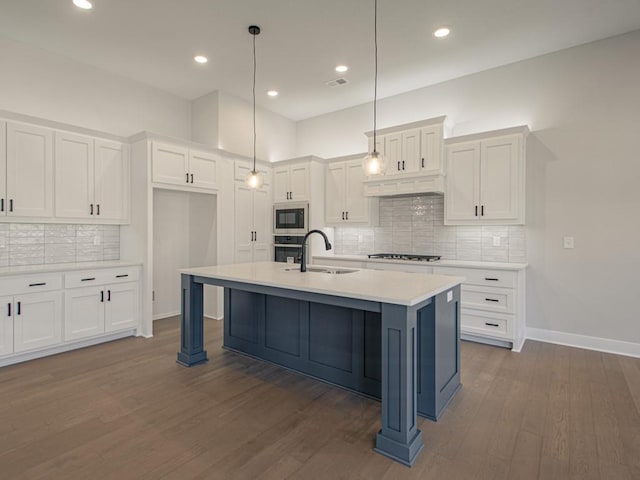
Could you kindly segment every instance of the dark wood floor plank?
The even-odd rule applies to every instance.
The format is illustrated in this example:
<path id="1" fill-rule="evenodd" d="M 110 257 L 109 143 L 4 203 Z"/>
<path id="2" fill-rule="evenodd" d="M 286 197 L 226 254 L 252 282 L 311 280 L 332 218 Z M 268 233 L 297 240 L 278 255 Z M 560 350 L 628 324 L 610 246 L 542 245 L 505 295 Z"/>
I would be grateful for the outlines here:
<path id="1" fill-rule="evenodd" d="M 262 479 L 439 480 L 560 479 L 569 478 L 640 479 L 640 360 L 528 341 L 520 355 L 505 349 L 462 342 L 462 388 L 438 423 L 419 419 L 426 449 L 411 470 L 373 452 L 374 438 L 380 426 L 380 403 L 282 369 L 221 349 L 222 323 L 205 321 L 206 346 L 210 362 L 188 370 L 174 363 L 179 343 L 179 321 L 175 318 L 155 322 L 153 339 L 130 338 L 0 369 L 0 479 L 127 479 L 144 480 L 169 479 Z"/>

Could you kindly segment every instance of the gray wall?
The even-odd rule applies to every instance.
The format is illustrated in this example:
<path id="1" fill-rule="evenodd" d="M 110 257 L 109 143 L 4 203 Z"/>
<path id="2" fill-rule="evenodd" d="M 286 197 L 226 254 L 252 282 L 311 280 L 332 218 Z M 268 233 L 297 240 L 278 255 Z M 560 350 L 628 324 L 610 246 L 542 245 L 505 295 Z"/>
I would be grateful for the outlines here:
<path id="1" fill-rule="evenodd" d="M 527 324 L 532 327 L 640 343 L 638 270 L 640 263 L 640 62 L 640 30 L 631 33 L 487 71 L 382 100 L 379 106 L 379 127 L 385 127 L 446 114 L 455 124 L 454 134 L 464 134 L 528 123 L 533 132 L 528 141 L 527 257 L 530 264 L 527 280 Z M 329 158 L 364 151 L 367 147 L 363 132 L 372 129 L 370 104 L 299 122 L 298 127 L 298 155 L 313 154 Z M 562 236 L 575 236 L 575 250 L 562 249 Z"/>

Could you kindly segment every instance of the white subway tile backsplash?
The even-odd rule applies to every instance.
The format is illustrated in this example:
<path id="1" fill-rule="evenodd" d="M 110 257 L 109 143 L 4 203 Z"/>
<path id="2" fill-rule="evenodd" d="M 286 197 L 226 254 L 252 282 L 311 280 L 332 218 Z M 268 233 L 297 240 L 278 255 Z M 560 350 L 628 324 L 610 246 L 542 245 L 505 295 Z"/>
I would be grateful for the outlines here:
<path id="1" fill-rule="evenodd" d="M 435 195 L 412 196 L 414 197 L 381 198 L 379 204 L 379 226 L 374 228 L 335 228 L 335 254 L 356 255 L 376 252 L 385 253 L 408 253 L 441 255 L 443 259 L 506 262 L 526 262 L 526 243 L 524 226 L 444 226 L 444 197 Z M 499 237 L 499 242 L 494 242 L 494 237 Z"/>
<path id="2" fill-rule="evenodd" d="M 90 262 L 108 260 L 118 260 L 120 256 L 120 227 L 116 225 L 84 225 L 62 224 L 6 224 L 0 224 L 0 266 L 30 265 L 80 262 L 85 261 Z"/>

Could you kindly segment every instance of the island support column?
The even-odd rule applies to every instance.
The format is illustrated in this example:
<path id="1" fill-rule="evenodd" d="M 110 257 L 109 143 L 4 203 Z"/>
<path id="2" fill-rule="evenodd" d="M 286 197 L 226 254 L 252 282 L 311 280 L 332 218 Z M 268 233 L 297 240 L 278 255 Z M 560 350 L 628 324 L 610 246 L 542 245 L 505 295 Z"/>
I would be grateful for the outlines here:
<path id="1" fill-rule="evenodd" d="M 182 298 L 181 307 L 182 311 L 181 326 L 181 348 L 177 355 L 177 363 L 188 367 L 207 361 L 207 353 L 204 349 L 203 314 L 203 284 L 195 281 L 194 276 L 186 274 L 181 274 L 181 290 Z"/>
<path id="2" fill-rule="evenodd" d="M 408 466 L 412 465 L 423 448 L 421 431 L 417 427 L 417 370 L 417 308 L 382 303 L 381 319 L 382 327 L 381 335 L 382 349 L 382 429 L 377 433 L 375 451 L 380 453 Z"/>

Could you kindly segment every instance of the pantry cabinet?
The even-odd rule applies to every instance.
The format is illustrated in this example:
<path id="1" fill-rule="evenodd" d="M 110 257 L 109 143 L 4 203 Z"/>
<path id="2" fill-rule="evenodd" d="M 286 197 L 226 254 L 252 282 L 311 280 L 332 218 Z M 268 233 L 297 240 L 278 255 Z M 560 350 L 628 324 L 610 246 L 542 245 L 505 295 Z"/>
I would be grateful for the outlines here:
<path id="1" fill-rule="evenodd" d="M 333 162 L 327 165 L 326 170 L 325 199 L 325 220 L 328 225 L 366 224 L 370 225 L 377 224 L 377 200 L 365 196 L 363 189 L 364 172 L 361 159 Z"/>
<path id="2" fill-rule="evenodd" d="M 235 262 L 240 263 L 260 261 L 267 261 L 271 259 L 272 231 L 270 227 L 271 223 L 271 203 L 269 190 L 265 188 L 252 189 L 243 182 L 236 181 L 235 190 Z"/>
<path id="3" fill-rule="evenodd" d="M 54 203 L 53 192 L 53 131 L 49 129 L 25 124 L 9 122 L 6 125 L 6 147 L 2 150 L 5 154 L 0 154 L 0 171 L 2 175 L 2 180 L 0 208 L 2 214 L 11 217 L 35 217 L 42 219 L 53 216 L 53 207 Z M 0 144 L 5 142 L 4 134 L 0 140 Z"/>
<path id="4" fill-rule="evenodd" d="M 152 146 L 152 181 L 155 183 L 179 186 L 188 189 L 218 190 L 218 180 L 217 175 L 219 158 L 214 153 L 192 149 L 178 145 L 172 145 L 153 141 Z"/>
<path id="5" fill-rule="evenodd" d="M 447 172 L 445 199 L 445 225 L 502 224 L 524 224 L 525 180 L 525 141 L 528 130 L 525 126 L 508 130 L 514 133 L 494 132 L 480 138 L 465 137 L 447 140 Z"/>
<path id="6" fill-rule="evenodd" d="M 110 223 L 128 223 L 128 218 L 130 191 L 129 157 L 127 147 L 121 143 L 109 141 L 63 132 L 56 132 L 55 147 L 55 216 L 59 219 L 104 221 Z"/>
<path id="7" fill-rule="evenodd" d="M 309 200 L 310 194 L 310 166 L 308 162 L 278 166 L 273 168 L 273 181 L 274 203 L 281 203 L 291 201 L 302 201 Z"/>

